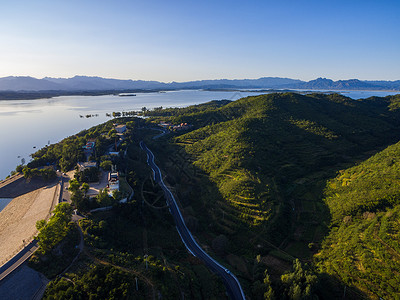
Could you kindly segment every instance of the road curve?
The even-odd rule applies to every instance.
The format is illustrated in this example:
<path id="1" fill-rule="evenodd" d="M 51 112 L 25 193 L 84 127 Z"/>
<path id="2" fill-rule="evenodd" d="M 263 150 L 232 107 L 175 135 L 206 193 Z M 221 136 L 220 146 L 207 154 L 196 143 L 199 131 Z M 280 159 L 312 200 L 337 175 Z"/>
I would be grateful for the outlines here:
<path id="1" fill-rule="evenodd" d="M 159 183 L 164 192 L 167 204 L 172 215 L 175 221 L 177 230 L 183 242 L 190 253 L 200 259 L 215 273 L 221 277 L 227 289 L 228 294 L 232 300 L 246 300 L 241 286 L 236 276 L 208 255 L 198 244 L 186 226 L 186 225 L 173 195 L 163 182 L 162 175 L 160 170 L 154 161 L 155 157 L 151 150 L 147 147 L 143 141 L 141 141 L 140 146 L 147 154 L 147 162 L 153 171 L 154 180 Z"/>

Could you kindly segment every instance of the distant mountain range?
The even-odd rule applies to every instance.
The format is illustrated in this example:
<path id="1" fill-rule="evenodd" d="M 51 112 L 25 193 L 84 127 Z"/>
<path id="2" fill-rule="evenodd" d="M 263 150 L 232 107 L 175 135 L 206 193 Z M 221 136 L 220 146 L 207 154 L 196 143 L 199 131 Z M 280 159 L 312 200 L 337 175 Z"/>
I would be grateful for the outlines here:
<path id="1" fill-rule="evenodd" d="M 257 79 L 237 79 L 231 80 L 227 79 L 209 80 L 205 80 L 182 82 L 174 82 L 166 83 L 157 81 L 127 80 L 111 79 L 99 77 L 77 76 L 70 78 L 54 78 L 46 77 L 42 79 L 38 79 L 31 77 L 17 77 L 12 76 L 0 78 L 0 91 L 89 91 L 112 90 L 140 90 L 185 89 L 296 89 L 319 90 L 400 90 L 400 80 L 394 81 L 363 81 L 356 79 L 334 81 L 326 78 L 320 78 L 306 82 L 304 81 L 287 78 L 271 77 L 265 77 Z"/>

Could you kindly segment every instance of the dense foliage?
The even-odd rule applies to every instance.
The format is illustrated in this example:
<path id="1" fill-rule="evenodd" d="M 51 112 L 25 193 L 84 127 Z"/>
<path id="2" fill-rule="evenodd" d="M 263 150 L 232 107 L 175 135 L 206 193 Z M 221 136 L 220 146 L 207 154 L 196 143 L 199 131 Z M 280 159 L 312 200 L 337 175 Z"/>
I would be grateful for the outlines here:
<path id="1" fill-rule="evenodd" d="M 49 251 L 63 239 L 66 235 L 68 231 L 68 224 L 71 220 L 72 208 L 68 203 L 59 203 L 55 208 L 51 217 L 47 222 L 43 220 L 37 222 L 36 226 L 39 231 L 37 237 L 40 248 L 45 252 Z"/>
<path id="2" fill-rule="evenodd" d="M 146 163 L 146 156 L 137 144 L 130 144 L 124 161 L 119 168 L 126 168 L 127 180 L 134 183 L 135 197 L 138 201 L 133 201 L 126 204 L 116 204 L 112 210 L 90 214 L 79 222 L 84 235 L 85 243 L 85 249 L 81 255 L 79 260 L 65 276 L 69 280 L 61 279 L 56 279 L 47 287 L 45 299 L 63 298 L 72 299 L 86 298 L 97 299 L 144 299 L 160 297 L 164 299 L 178 299 L 182 297 L 194 299 L 225 299 L 225 289 L 219 279 L 186 250 L 176 230 L 164 200 L 161 208 L 152 208 L 158 205 L 154 200 L 158 200 L 159 187 L 151 183 L 151 172 Z M 83 186 L 76 180 L 71 180 L 70 188 L 74 194 L 83 192 Z M 99 198 L 105 196 L 110 199 L 106 192 L 101 191 Z M 151 204 L 144 204 L 142 196 L 146 202 Z"/>
<path id="3" fill-rule="evenodd" d="M 329 181 L 325 193 L 325 199 L 330 209 L 333 219 L 333 226 L 331 232 L 324 242 L 322 250 L 316 257 L 322 270 L 338 277 L 347 284 L 358 288 L 372 297 L 380 297 L 385 299 L 394 298 L 400 294 L 400 278 L 399 274 L 400 266 L 400 190 L 399 186 L 400 174 L 400 142 L 389 147 L 356 166 L 340 171 L 337 177 Z"/>
<path id="4" fill-rule="evenodd" d="M 41 177 L 45 180 L 51 180 L 56 178 L 56 173 L 53 169 L 47 168 L 40 169 L 40 170 L 36 168 L 32 169 L 26 166 L 21 170 L 26 179 L 30 179 L 34 177 Z"/>
<path id="5" fill-rule="evenodd" d="M 244 98 L 219 107 L 207 106 L 202 111 L 197 107 L 195 112 L 183 113 L 168 119 L 169 112 L 165 116 L 165 120 L 177 120 L 193 124 L 197 130 L 181 134 L 173 140 L 173 144 L 179 148 L 164 145 L 158 149 L 170 149 L 168 156 L 178 160 L 180 155 L 193 164 L 191 176 L 199 178 L 199 172 L 205 172 L 216 186 L 219 196 L 211 195 L 204 189 L 203 205 L 207 205 L 209 216 L 220 232 L 232 235 L 243 225 L 252 227 L 267 226 L 273 240 L 282 243 L 282 235 L 287 235 L 290 230 L 290 210 L 294 209 L 301 221 L 308 223 L 305 227 L 310 227 L 310 214 L 316 223 L 322 223 L 321 214 L 324 210 L 321 203 L 313 203 L 317 199 L 321 183 L 333 173 L 341 164 L 352 163 L 357 156 L 377 147 L 396 140 L 399 135 L 396 129 L 399 122 L 398 114 L 389 110 L 389 100 L 385 99 L 378 105 L 376 100 L 356 101 L 338 94 L 326 95 L 319 94 L 301 95 L 288 93 L 264 95 Z M 306 234 L 312 237 L 316 231 L 321 232 L 321 227 L 313 225 Z M 311 184 L 316 191 L 305 192 Z M 159 154 L 164 159 L 163 153 L 159 150 Z"/>
<path id="6" fill-rule="evenodd" d="M 103 155 L 109 147 L 112 147 L 116 142 L 116 137 L 113 123 L 126 123 L 128 129 L 132 129 L 136 123 L 140 123 L 142 120 L 131 117 L 126 117 L 111 120 L 107 122 L 82 131 L 75 135 L 66 138 L 58 143 L 46 146 L 31 155 L 33 159 L 28 165 L 28 167 L 33 168 L 49 165 L 53 165 L 57 168 L 59 168 L 64 172 L 68 171 L 74 168 L 78 162 L 86 161 L 86 159 L 83 147 L 89 140 L 93 140 L 95 143 L 95 147 L 94 152 L 90 158 L 99 163 L 109 159 L 108 157 L 103 157 Z M 82 174 L 82 180 L 95 180 L 94 174 Z M 128 142 L 126 141 L 122 143 L 120 148 L 125 148 Z"/>
<path id="7" fill-rule="evenodd" d="M 336 94 L 315 94 L 303 95 L 284 93 L 245 98 L 216 107 L 196 107 L 196 111 L 183 112 L 176 110 L 174 115 L 169 111 L 163 115 L 163 110 L 152 114 L 158 116 L 148 122 L 169 121 L 173 123 L 186 122 L 194 126 L 189 132 L 182 131 L 162 138 L 151 144 L 171 183 L 176 187 L 177 193 L 188 219 L 205 243 L 212 244 L 213 240 L 223 233 L 230 240 L 223 255 L 229 263 L 234 263 L 230 254 L 240 254 L 247 264 L 247 269 L 237 262 L 232 269 L 250 280 L 255 280 L 249 273 L 254 257 L 260 253 L 275 281 L 279 282 L 285 263 L 275 264 L 276 259 L 290 261 L 293 257 L 308 258 L 315 252 L 327 231 L 330 220 L 329 211 L 322 200 L 323 191 L 327 180 L 340 170 L 365 159 L 374 152 L 399 140 L 400 116 L 396 106 L 400 96 L 355 100 Z M 341 204 L 337 201 L 337 207 L 351 211 L 371 211 L 379 209 L 383 202 L 376 199 L 376 184 L 371 181 L 364 186 L 364 194 L 354 194 L 354 199 L 363 198 L 366 206 L 351 207 L 351 201 Z M 389 180 L 382 188 L 390 192 L 385 202 L 391 205 L 397 203 L 396 191 L 397 185 Z M 336 211 L 331 213 L 334 221 L 338 220 Z M 340 286 L 337 287 L 336 295 L 340 293 Z M 370 198 L 362 196 L 369 193 Z"/>
<path id="8" fill-rule="evenodd" d="M 78 230 L 76 224 L 70 222 L 66 228 L 66 234 L 60 243 L 59 243 L 50 251 L 45 252 L 40 249 L 34 253 L 31 257 L 29 261 L 29 266 L 40 272 L 50 279 L 54 278 L 65 270 L 72 262 L 74 258 L 75 258 L 79 251 L 77 247 L 80 238 Z"/>
<path id="9" fill-rule="evenodd" d="M 283 284 L 283 288 L 282 299 L 285 295 L 289 299 L 318 299 L 313 290 L 316 284 L 317 280 L 317 276 L 309 270 L 302 266 L 300 261 L 297 258 L 293 263 L 292 271 L 281 276 L 281 280 Z"/>
<path id="10" fill-rule="evenodd" d="M 118 270 L 123 273 L 111 288 L 129 295 L 134 292 L 129 284 L 120 289 L 122 282 L 132 279 L 129 274 L 137 274 L 148 288 L 135 296 L 149 295 L 151 283 L 164 298 L 178 299 L 180 290 L 187 297 L 207 299 L 224 295 L 224 288 L 207 269 L 187 253 L 177 234 L 160 189 L 153 181 L 151 172 L 146 165 L 146 156 L 136 143 L 143 138 L 155 154 L 166 181 L 173 189 L 188 227 L 210 254 L 235 273 L 251 299 L 295 299 L 321 297 L 331 299 L 343 296 L 343 283 L 352 288 L 345 290 L 350 298 L 379 295 L 384 298 L 394 297 L 398 291 L 398 278 L 389 277 L 399 271 L 398 227 L 399 209 L 397 144 L 362 163 L 366 158 L 400 139 L 399 96 L 355 100 L 336 94 L 313 94 L 305 95 L 282 93 L 243 98 L 237 101 L 217 101 L 181 109 L 142 110 L 151 118 L 146 119 L 125 143 L 126 155 L 114 160 L 135 192 L 134 203 L 116 205 L 112 211 L 98 214 L 81 221 L 88 257 L 98 265 L 111 265 L 112 269 L 86 265 L 69 276 L 75 285 L 60 280 L 49 287 L 47 295 L 87 293 L 79 281 L 80 276 L 103 277 Z M 100 125 L 82 133 L 88 138 L 96 138 L 96 157 L 104 168 L 109 168 L 109 157 L 101 157 L 115 134 L 109 125 Z M 190 129 L 178 131 L 153 139 L 159 132 L 152 129 L 160 121 L 191 124 Z M 319 274 L 303 262 L 316 253 L 329 229 L 329 234 L 316 258 Z M 93 297 L 115 297 L 104 293 L 93 292 Z M 77 192 L 84 195 L 84 190 L 78 183 Z"/>
<path id="11" fill-rule="evenodd" d="M 133 275 L 116 268 L 107 266 L 94 266 L 80 277 L 76 276 L 74 281 L 67 280 L 63 278 L 60 278 L 50 283 L 43 298 L 44 299 L 126 299 L 143 299 L 144 297 L 135 291 L 135 278 Z"/>
<path id="12" fill-rule="evenodd" d="M 98 182 L 99 180 L 99 170 L 97 167 L 94 167 L 90 168 L 85 168 L 85 169 L 81 171 L 78 171 L 75 173 L 75 177 L 78 181 L 82 183 L 85 182 L 85 183 L 92 182 Z"/>

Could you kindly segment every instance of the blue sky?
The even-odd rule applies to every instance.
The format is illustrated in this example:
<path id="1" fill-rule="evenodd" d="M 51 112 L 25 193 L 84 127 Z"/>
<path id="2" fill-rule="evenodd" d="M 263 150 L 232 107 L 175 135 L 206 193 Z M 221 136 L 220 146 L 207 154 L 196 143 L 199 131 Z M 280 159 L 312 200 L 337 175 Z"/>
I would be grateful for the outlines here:
<path id="1" fill-rule="evenodd" d="M 400 80 L 400 1 L 394 0 L 346 0 L 327 1 L 323 0 L 241 1 L 164 1 L 106 0 L 32 1 L 5 0 L 1 3 L 0 34 L 0 76 L 69 77 L 76 75 L 99 76 L 111 78 L 169 81 L 228 78 L 256 78 L 264 76 L 287 77 L 308 80 L 323 76 L 335 80 L 355 78 L 364 79 Z"/>

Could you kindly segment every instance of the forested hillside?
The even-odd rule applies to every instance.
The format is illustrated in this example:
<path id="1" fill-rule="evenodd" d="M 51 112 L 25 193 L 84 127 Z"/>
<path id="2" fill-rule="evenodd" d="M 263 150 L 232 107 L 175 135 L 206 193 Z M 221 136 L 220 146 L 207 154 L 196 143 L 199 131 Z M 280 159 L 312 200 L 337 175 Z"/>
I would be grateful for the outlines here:
<path id="1" fill-rule="evenodd" d="M 122 119 L 130 128 L 119 158 L 116 162 L 121 177 L 125 177 L 135 192 L 132 203 L 118 205 L 111 211 L 89 215 L 79 223 L 85 237 L 85 252 L 67 277 L 71 280 L 57 279 L 47 289 L 45 297 L 50 298 L 72 295 L 107 297 L 120 297 L 121 293 L 131 297 L 144 298 L 160 293 L 164 298 L 176 299 L 181 295 L 189 295 L 194 299 L 222 299 L 226 293 L 222 283 L 200 261 L 190 255 L 180 240 L 160 189 L 155 183 L 138 142 L 143 139 L 155 154 L 157 162 L 161 167 L 165 182 L 176 196 L 187 226 L 205 250 L 237 276 L 248 299 L 297 299 L 308 298 L 333 299 L 342 298 L 345 290 L 346 299 L 373 298 L 395 298 L 399 291 L 400 250 L 399 246 L 400 184 L 400 133 L 400 96 L 354 100 L 340 95 L 280 93 L 249 97 L 234 101 L 223 100 L 182 108 L 156 109 L 144 112 L 149 118 Z M 90 138 L 96 138 L 96 154 L 101 161 L 113 135 L 110 121 L 36 152 L 32 165 L 57 162 L 65 170 L 80 157 L 72 144 L 82 145 Z M 159 135 L 159 122 L 170 122 L 171 132 Z M 92 290 L 104 277 L 110 284 L 103 289 Z M 131 283 L 139 277 L 139 288 Z M 173 125 L 187 123 L 183 129 Z"/>
<path id="2" fill-rule="evenodd" d="M 336 178 L 329 181 L 325 192 L 325 200 L 329 207 L 333 220 L 331 232 L 324 242 L 322 251 L 315 256 L 322 271 L 334 275 L 342 279 L 346 284 L 357 287 L 374 298 L 380 297 L 384 299 L 396 298 L 400 293 L 400 154 L 400 142 L 387 148 L 359 165 L 339 172 Z"/>
<path id="3" fill-rule="evenodd" d="M 334 177 L 337 172 L 367 158 L 378 151 L 399 140 L 399 115 L 397 109 L 400 97 L 371 98 L 357 101 L 337 94 L 326 95 L 318 94 L 303 95 L 288 93 L 249 97 L 217 107 L 203 106 L 204 110 L 183 111 L 179 109 L 152 113 L 155 121 L 186 122 L 194 126 L 190 132 L 180 132 L 152 143 L 157 150 L 157 154 L 177 192 L 188 219 L 195 220 L 195 229 L 205 242 L 210 244 L 222 234 L 230 241 L 221 254 L 242 277 L 254 282 L 254 275 L 251 271 L 255 257 L 261 254 L 261 261 L 272 275 L 277 276 L 290 266 L 285 261 L 290 262 L 295 256 L 307 261 L 316 250 L 327 233 L 330 222 L 330 211 L 322 200 L 326 181 Z"/>

